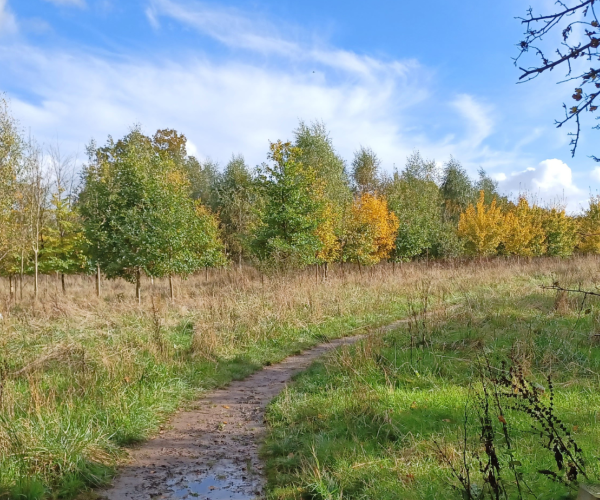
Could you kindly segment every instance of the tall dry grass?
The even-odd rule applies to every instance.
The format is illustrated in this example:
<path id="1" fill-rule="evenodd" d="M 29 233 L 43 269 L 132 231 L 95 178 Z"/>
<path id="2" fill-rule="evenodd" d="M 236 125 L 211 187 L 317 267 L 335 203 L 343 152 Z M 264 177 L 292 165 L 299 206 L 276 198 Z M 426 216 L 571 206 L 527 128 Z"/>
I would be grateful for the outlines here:
<path id="1" fill-rule="evenodd" d="M 598 274 L 598 262 L 593 257 L 580 257 L 569 260 L 535 259 L 528 262 L 497 259 L 485 261 L 411 263 L 401 266 L 381 265 L 362 272 L 349 267 L 332 269 L 327 280 L 316 278 L 313 269 L 286 276 L 263 276 L 252 268 L 210 271 L 184 280 L 175 280 L 175 302 L 170 302 L 168 280 L 144 281 L 141 305 L 135 300 L 135 286 L 118 280 L 102 282 L 102 296 L 96 296 L 94 277 L 68 276 L 64 296 L 58 278 L 51 276 L 41 278 L 39 301 L 33 301 L 31 283 L 26 277 L 22 299 L 9 296 L 8 280 L 0 280 L 0 434 L 0 491 L 33 491 L 72 496 L 83 487 L 101 484 L 109 478 L 114 465 L 124 459 L 123 446 L 147 438 L 185 401 L 197 396 L 198 392 L 246 375 L 266 363 L 271 363 L 322 340 L 376 326 L 410 314 L 417 315 L 426 296 L 429 309 L 439 308 L 452 315 L 451 303 L 464 302 L 476 309 L 479 295 L 470 293 L 474 288 L 512 286 L 542 278 L 561 280 Z"/>

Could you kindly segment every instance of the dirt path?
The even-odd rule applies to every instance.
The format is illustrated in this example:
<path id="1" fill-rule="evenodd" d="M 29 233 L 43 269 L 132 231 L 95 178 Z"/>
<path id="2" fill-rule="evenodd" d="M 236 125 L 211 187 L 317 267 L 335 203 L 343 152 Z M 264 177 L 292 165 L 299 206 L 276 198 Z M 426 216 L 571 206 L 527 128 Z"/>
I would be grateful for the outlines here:
<path id="1" fill-rule="evenodd" d="M 289 357 L 277 365 L 269 366 L 241 381 L 235 381 L 225 388 L 209 392 L 192 410 L 176 414 L 167 431 L 132 452 L 133 460 L 114 481 L 113 487 L 98 493 L 108 500 L 186 499 L 217 500 L 250 500 L 262 497 L 264 483 L 263 466 L 258 456 L 258 447 L 265 433 L 264 414 L 266 405 L 282 390 L 293 375 L 305 369 L 320 356 L 340 346 L 352 344 L 362 339 L 364 334 L 337 339 L 317 346 L 299 355 Z M 381 329 L 387 332 L 404 321 L 399 321 Z"/>

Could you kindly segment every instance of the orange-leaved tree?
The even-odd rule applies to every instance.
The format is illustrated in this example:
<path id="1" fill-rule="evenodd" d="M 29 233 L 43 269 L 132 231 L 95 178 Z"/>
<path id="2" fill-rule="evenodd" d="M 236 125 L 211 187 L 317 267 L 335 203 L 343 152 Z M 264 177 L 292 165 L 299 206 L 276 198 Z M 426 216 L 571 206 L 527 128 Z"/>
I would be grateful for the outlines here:
<path id="1" fill-rule="evenodd" d="M 458 233 L 460 237 L 464 238 L 466 250 L 471 254 L 480 256 L 491 255 L 495 253 L 502 239 L 502 235 L 504 219 L 501 209 L 497 206 L 495 197 L 489 205 L 485 204 L 484 190 L 481 190 L 476 205 L 470 204 L 460 216 L 458 227 Z"/>
<path id="2" fill-rule="evenodd" d="M 386 198 L 368 193 L 364 193 L 355 199 L 346 217 L 345 230 L 342 245 L 342 260 L 357 263 L 361 265 L 370 265 L 375 264 L 381 260 L 387 258 L 395 247 L 395 242 L 399 226 L 398 218 L 393 212 L 389 210 Z"/>

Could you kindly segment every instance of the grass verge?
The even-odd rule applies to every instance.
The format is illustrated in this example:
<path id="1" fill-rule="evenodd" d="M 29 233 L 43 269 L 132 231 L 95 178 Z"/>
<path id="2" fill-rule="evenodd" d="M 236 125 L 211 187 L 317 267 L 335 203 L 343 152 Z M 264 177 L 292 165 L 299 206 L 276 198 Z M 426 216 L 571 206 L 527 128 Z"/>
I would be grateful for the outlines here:
<path id="1" fill-rule="evenodd" d="M 405 326 L 383 337 L 373 336 L 353 347 L 341 349 L 296 378 L 296 382 L 271 403 L 267 411 L 270 433 L 262 452 L 268 463 L 269 499 L 326 499 L 537 498 L 541 500 L 576 498 L 576 480 L 567 477 L 573 461 L 560 449 L 562 459 L 556 454 L 556 440 L 550 445 L 546 431 L 525 408 L 534 408 L 514 388 L 495 385 L 501 373 L 518 382 L 520 372 L 535 388 L 543 418 L 551 407 L 559 436 L 568 444 L 569 437 L 582 449 L 581 460 L 589 481 L 600 479 L 600 390 L 600 302 L 588 297 L 582 308 L 582 296 L 568 296 L 540 290 L 539 285 L 553 282 L 593 289 L 598 282 L 596 262 L 576 260 L 542 268 L 530 267 L 492 279 L 455 283 L 449 288 L 417 286 L 406 302 L 412 320 Z M 449 292 L 458 306 L 451 309 L 441 306 L 436 314 L 426 316 L 421 313 L 429 302 Z M 498 462 L 490 465 L 490 442 Z M 510 366 L 518 367 L 519 372 L 508 372 Z M 497 406 L 494 391 L 501 391 Z M 461 482 L 461 478 L 470 481 L 467 489 Z M 581 472 L 576 479 L 586 481 Z"/>

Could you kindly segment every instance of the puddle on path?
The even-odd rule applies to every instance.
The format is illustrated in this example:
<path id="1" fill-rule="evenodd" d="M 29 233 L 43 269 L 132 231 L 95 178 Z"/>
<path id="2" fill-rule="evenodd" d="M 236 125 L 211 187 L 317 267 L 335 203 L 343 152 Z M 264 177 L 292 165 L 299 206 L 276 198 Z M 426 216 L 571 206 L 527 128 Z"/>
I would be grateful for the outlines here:
<path id="1" fill-rule="evenodd" d="M 227 478 L 223 476 L 216 477 L 211 475 L 202 479 L 193 480 L 188 478 L 176 485 L 171 486 L 173 490 L 175 498 L 180 499 L 218 500 L 252 500 L 257 497 L 253 495 L 250 496 L 242 491 L 238 489 L 244 486 L 242 482 Z"/>
<path id="2" fill-rule="evenodd" d="M 300 355 L 291 357 L 276 365 L 267 367 L 244 380 L 233 382 L 227 387 L 212 391 L 199 401 L 193 410 L 179 413 L 171 422 L 169 430 L 132 452 L 132 462 L 115 481 L 113 487 L 100 492 L 102 498 L 109 500 L 173 500 L 177 499 L 224 500 L 252 500 L 264 498 L 263 490 L 265 483 L 262 463 L 258 454 L 258 445 L 264 438 L 265 427 L 264 418 L 265 407 L 285 386 L 291 376 L 310 365 L 314 360 L 335 348 L 355 342 L 362 336 L 355 336 L 335 340 L 318 346 Z"/>

